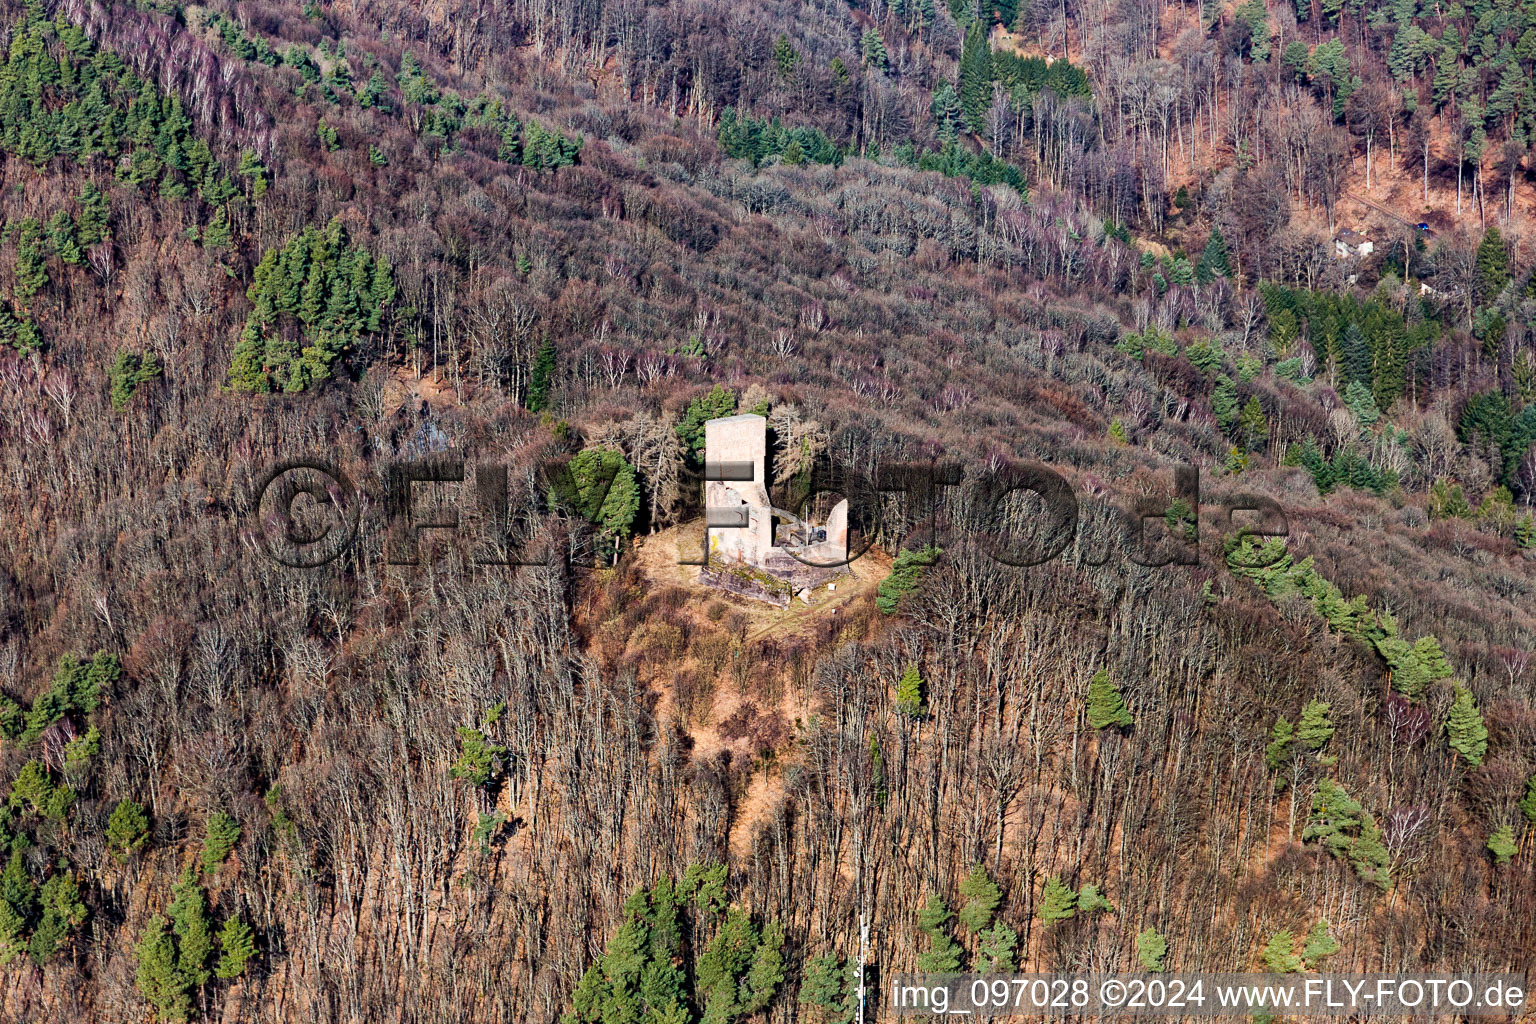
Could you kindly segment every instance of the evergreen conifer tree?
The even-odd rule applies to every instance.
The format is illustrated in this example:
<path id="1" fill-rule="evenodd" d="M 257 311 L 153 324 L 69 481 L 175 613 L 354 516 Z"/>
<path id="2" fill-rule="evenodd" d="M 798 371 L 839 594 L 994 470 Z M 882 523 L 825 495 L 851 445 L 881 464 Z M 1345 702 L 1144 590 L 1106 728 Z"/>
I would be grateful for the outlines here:
<path id="1" fill-rule="evenodd" d="M 1011 972 L 1015 967 L 1015 952 L 1017 948 L 1018 938 L 1017 932 L 999 919 L 992 927 L 979 932 L 975 969 L 981 973 L 1002 973 Z"/>
<path id="2" fill-rule="evenodd" d="M 930 892 L 926 904 L 918 911 L 917 926 L 929 939 L 929 949 L 917 957 L 917 970 L 933 973 L 949 973 L 957 971 L 960 965 L 960 948 L 949 935 L 946 927 L 952 915 L 937 892 Z"/>
<path id="3" fill-rule="evenodd" d="M 1306 749 L 1314 751 L 1322 748 L 1336 731 L 1328 716 L 1331 709 L 1331 704 L 1313 699 L 1304 707 L 1295 732 L 1296 741 Z"/>
<path id="4" fill-rule="evenodd" d="M 1294 726 L 1285 716 L 1280 716 L 1272 728 L 1270 741 L 1265 750 L 1266 765 L 1273 771 L 1278 770 L 1289 760 L 1294 736 Z"/>
<path id="5" fill-rule="evenodd" d="M 983 19 L 975 19 L 966 31 L 959 64 L 958 91 L 964 118 L 971 131 L 979 134 L 984 130 L 986 117 L 992 96 L 993 65 L 986 25 Z"/>
<path id="6" fill-rule="evenodd" d="M 1090 725 L 1097 730 L 1111 727 L 1130 728 L 1134 723 L 1134 718 L 1126 706 L 1119 688 L 1110 679 L 1106 670 L 1100 669 L 1093 677 L 1089 685 L 1087 713 Z"/>
<path id="7" fill-rule="evenodd" d="M 207 965 L 213 951 L 213 937 L 206 896 L 193 869 L 189 864 L 172 890 L 173 898 L 168 910 L 176 940 L 177 954 L 176 963 L 177 973 L 190 990 L 194 990 L 206 983 L 211 975 Z"/>
<path id="8" fill-rule="evenodd" d="M 1268 422 L 1257 395 L 1251 395 L 1240 413 L 1238 431 L 1244 444 L 1249 450 L 1256 451 L 1262 448 L 1269 435 Z"/>
<path id="9" fill-rule="evenodd" d="M 1287 929 L 1282 929 L 1274 934 L 1267 943 L 1263 955 L 1263 960 L 1267 970 L 1273 973 L 1291 973 L 1300 972 L 1304 966 L 1301 959 L 1293 951 L 1295 940 L 1293 933 Z"/>
<path id="10" fill-rule="evenodd" d="M 234 349 L 228 376 L 230 386 L 233 390 L 257 393 L 264 393 L 271 390 L 271 382 L 264 366 L 265 342 L 254 320 L 247 323 Z"/>
<path id="11" fill-rule="evenodd" d="M 136 987 L 155 1010 L 159 1018 L 171 1022 L 183 1022 L 189 1020 L 193 1010 L 191 987 L 177 967 L 175 945 L 166 917 L 157 914 L 150 921 L 135 950 L 137 959 Z"/>
<path id="12" fill-rule="evenodd" d="M 106 832 L 107 846 L 112 856 L 120 862 L 126 862 L 130 856 L 144 845 L 148 837 L 149 821 L 143 807 L 132 800 L 124 799 L 116 805 L 109 819 Z"/>
<path id="13" fill-rule="evenodd" d="M 1452 750 L 1474 767 L 1481 764 L 1487 747 L 1488 733 L 1471 691 L 1457 684 L 1454 697 L 1445 726 L 1447 741 Z"/>
<path id="14" fill-rule="evenodd" d="M 1496 226 L 1488 229 L 1477 249 L 1475 269 L 1475 299 L 1481 306 L 1492 302 L 1510 281 L 1510 273 L 1507 254 L 1500 230 Z"/>
<path id="15" fill-rule="evenodd" d="M 1213 228 L 1196 267 L 1196 280 L 1202 284 L 1208 284 L 1218 277 L 1230 277 L 1232 273 L 1229 260 L 1229 252 L 1227 244 L 1218 226 Z"/>
<path id="16" fill-rule="evenodd" d="M 1001 891 L 981 864 L 976 864 L 960 885 L 960 892 L 966 898 L 957 915 L 961 924 L 973 933 L 979 933 L 991 923 L 993 915 L 1001 900 Z"/>
<path id="17" fill-rule="evenodd" d="M 896 698 L 897 707 L 904 714 L 913 719 L 924 717 L 927 710 L 925 699 L 925 684 L 916 664 L 908 664 L 898 684 Z"/>
<path id="18" fill-rule="evenodd" d="M 1512 825 L 1505 824 L 1496 829 L 1489 837 L 1486 843 L 1486 848 L 1493 856 L 1496 865 L 1501 866 L 1508 864 L 1517 851 Z"/>
<path id="19" fill-rule="evenodd" d="M 1158 973 L 1164 971 L 1164 960 L 1167 950 L 1166 940 L 1155 928 L 1149 927 L 1136 935 L 1136 945 L 1138 958 L 1144 970 L 1153 973 Z"/>
<path id="20" fill-rule="evenodd" d="M 232 235 L 226 210 L 223 206 L 219 206 L 202 232 L 202 243 L 205 248 L 217 250 L 227 248 L 231 243 Z"/>
<path id="21" fill-rule="evenodd" d="M 1078 895 L 1057 876 L 1053 875 L 1047 879 L 1042 892 L 1040 915 L 1042 920 L 1047 924 L 1073 917 L 1076 911 Z"/>
<path id="22" fill-rule="evenodd" d="M 814 1024 L 852 1024 L 857 1005 L 855 991 L 857 970 L 855 964 L 847 964 L 831 953 L 810 959 L 806 964 L 800 986 L 799 1003 L 810 1010 Z"/>
<path id="23" fill-rule="evenodd" d="M 1314 924 L 1305 937 L 1302 954 L 1302 958 L 1309 969 L 1316 970 L 1321 961 L 1337 953 L 1341 948 L 1339 942 L 1331 935 L 1329 923 L 1325 920 L 1320 920 Z"/>
<path id="24" fill-rule="evenodd" d="M 1077 904 L 1078 910 L 1085 914 L 1101 911 L 1114 913 L 1114 906 L 1094 883 L 1085 883 L 1079 892 Z"/>
<path id="25" fill-rule="evenodd" d="M 530 376 L 530 381 L 525 403 L 526 408 L 534 413 L 542 411 L 549 406 L 551 389 L 557 361 L 556 350 L 552 341 L 546 338 L 536 353 Z"/>

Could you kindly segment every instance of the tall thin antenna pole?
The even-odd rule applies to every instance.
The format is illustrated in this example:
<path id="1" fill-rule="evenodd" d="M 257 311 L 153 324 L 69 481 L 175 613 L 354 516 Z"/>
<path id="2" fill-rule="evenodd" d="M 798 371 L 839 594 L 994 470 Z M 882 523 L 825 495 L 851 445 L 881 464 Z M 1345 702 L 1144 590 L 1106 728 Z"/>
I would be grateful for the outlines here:
<path id="1" fill-rule="evenodd" d="M 865 1014 L 866 993 L 865 988 L 865 969 L 867 953 L 868 927 L 866 916 L 861 913 L 860 924 L 859 976 L 859 997 L 858 1024 L 863 1024 L 866 1019 Z"/>

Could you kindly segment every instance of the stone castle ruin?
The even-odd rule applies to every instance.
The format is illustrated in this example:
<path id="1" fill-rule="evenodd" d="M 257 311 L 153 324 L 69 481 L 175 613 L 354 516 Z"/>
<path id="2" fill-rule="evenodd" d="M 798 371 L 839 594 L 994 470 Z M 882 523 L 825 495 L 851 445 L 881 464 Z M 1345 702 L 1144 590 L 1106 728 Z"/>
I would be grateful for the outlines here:
<path id="1" fill-rule="evenodd" d="M 778 604 L 787 604 L 789 597 L 831 581 L 846 572 L 841 563 L 848 551 L 848 504 L 845 498 L 832 508 L 824 524 L 813 525 L 792 512 L 774 507 L 767 488 L 767 420 L 759 414 L 741 414 L 705 422 L 706 499 L 708 532 L 708 564 L 700 578 L 713 585 Z"/>

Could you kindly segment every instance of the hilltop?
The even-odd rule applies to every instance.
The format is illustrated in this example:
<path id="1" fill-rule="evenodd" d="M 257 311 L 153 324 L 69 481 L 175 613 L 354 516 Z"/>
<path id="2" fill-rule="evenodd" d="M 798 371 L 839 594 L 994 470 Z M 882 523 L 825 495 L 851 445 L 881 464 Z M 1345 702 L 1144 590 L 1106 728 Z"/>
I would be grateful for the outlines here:
<path id="1" fill-rule="evenodd" d="M 1163 11 L 1002 2 L 457 4 L 8 1 L 0 92 L 0 588 L 0 1003 L 8 1019 L 594 1020 L 638 1007 L 678 1019 L 845 1021 L 861 916 L 874 924 L 870 979 L 918 966 L 1250 970 L 1299 948 L 1331 970 L 1517 968 L 1536 947 L 1531 900 L 1536 391 L 1529 157 L 1536 5 L 1180 5 Z M 700 592 L 669 558 L 698 518 L 702 423 L 739 410 L 767 416 L 780 487 L 799 486 L 826 467 L 955 462 L 972 482 L 1019 460 L 1049 463 L 1081 502 L 1076 542 L 1049 565 L 1012 570 L 962 539 L 989 523 L 961 487 L 933 507 L 887 492 L 874 552 L 835 599 L 782 612 Z M 358 505 L 356 542 L 315 570 L 266 558 L 280 520 L 257 492 L 278 462 L 321 459 L 357 486 L 314 485 L 294 505 L 305 527 Z M 1139 565 L 1115 510 L 1172 495 L 1177 465 L 1200 468 L 1202 507 L 1160 505 L 1159 542 L 1194 548 L 1193 564 Z M 420 462 L 449 478 L 413 491 L 421 535 L 415 563 L 392 554 L 389 471 Z M 1240 542 L 1221 502 L 1247 491 L 1278 501 L 1291 528 L 1284 550 Z M 505 528 L 541 565 L 499 566 L 471 541 Z M 1341 260 L 1332 235 L 1342 225 L 1369 231 L 1375 252 Z M 999 515 L 1023 527 L 1041 508 L 1016 495 Z"/>

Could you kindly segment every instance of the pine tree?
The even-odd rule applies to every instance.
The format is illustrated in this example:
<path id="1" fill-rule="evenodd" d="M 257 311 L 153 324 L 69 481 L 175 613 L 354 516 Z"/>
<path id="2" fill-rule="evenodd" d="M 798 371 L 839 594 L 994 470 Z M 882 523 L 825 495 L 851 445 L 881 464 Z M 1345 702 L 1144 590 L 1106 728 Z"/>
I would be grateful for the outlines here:
<path id="1" fill-rule="evenodd" d="M 926 904 L 918 911 L 917 926 L 929 939 L 929 949 L 917 957 L 917 967 L 919 971 L 934 973 L 951 973 L 958 970 L 960 965 L 960 948 L 948 934 L 946 926 L 952 916 L 937 892 L 930 892 Z"/>
<path id="2" fill-rule="evenodd" d="M 1455 695 L 1444 727 L 1448 743 L 1456 755 L 1463 756 L 1472 767 L 1480 765 L 1486 752 L 1488 733 L 1471 691 L 1458 684 L 1454 689 Z"/>
<path id="3" fill-rule="evenodd" d="M 206 897 L 193 868 L 189 865 L 172 889 L 173 898 L 168 910 L 176 940 L 176 971 L 189 990 L 194 990 L 206 983 L 210 976 L 208 961 L 213 951 L 213 938 Z"/>
<path id="4" fill-rule="evenodd" d="M 55 954 L 71 932 L 86 920 L 88 912 L 72 874 L 61 866 L 42 885 L 40 893 L 43 912 L 30 940 L 28 951 L 33 962 L 40 966 Z"/>
<path id="5" fill-rule="evenodd" d="M 1358 834 L 1350 850 L 1350 862 L 1361 879 L 1376 886 L 1385 892 L 1391 888 L 1390 867 L 1390 857 L 1386 849 L 1380 829 L 1373 815 L 1363 812 Z"/>
<path id="6" fill-rule="evenodd" d="M 722 385 L 716 384 L 708 394 L 692 400 L 684 411 L 682 419 L 674 429 L 682 443 L 686 454 L 696 463 L 702 462 L 705 443 L 705 424 L 708 420 L 730 415 L 737 409 L 737 395 Z"/>
<path id="7" fill-rule="evenodd" d="M 572 459 L 568 465 L 573 490 L 568 498 L 581 514 L 598 527 L 601 538 L 616 560 L 622 543 L 628 538 L 640 505 L 640 490 L 633 467 L 617 449 L 605 447 L 586 449 Z"/>
<path id="8" fill-rule="evenodd" d="M 1269 435 L 1269 428 L 1267 420 L 1257 395 L 1252 395 L 1242 409 L 1239 419 L 1238 430 L 1245 446 L 1252 451 L 1258 451 L 1262 448 Z"/>
<path id="9" fill-rule="evenodd" d="M 1486 305 L 1494 301 L 1511 280 L 1507 252 L 1498 227 L 1490 227 L 1476 251 L 1475 299 L 1479 305 Z"/>
<path id="10" fill-rule="evenodd" d="M 149 820 L 144 808 L 135 801 L 124 799 L 115 806 L 107 824 L 106 835 L 108 851 L 121 863 L 126 862 L 131 855 L 142 847 L 148 838 Z"/>
<path id="11" fill-rule="evenodd" d="M 1536 774 L 1533 774 L 1528 781 L 1525 794 L 1519 802 L 1519 808 L 1530 824 L 1536 824 Z"/>
<path id="12" fill-rule="evenodd" d="M 42 244 L 43 233 L 41 227 L 34 218 L 26 218 L 21 222 L 17 235 L 17 250 L 15 272 L 15 295 L 24 302 L 28 301 L 50 282 Z"/>
<path id="13" fill-rule="evenodd" d="M 1164 970 L 1164 960 L 1167 950 L 1166 940 L 1155 928 L 1149 927 L 1136 935 L 1136 945 L 1138 958 L 1145 971 L 1158 974 Z"/>
<path id="14" fill-rule="evenodd" d="M 1331 709 L 1331 704 L 1313 699 L 1305 706 L 1296 728 L 1295 736 L 1298 743 L 1307 750 L 1315 751 L 1321 749 L 1336 731 L 1328 716 Z"/>
<path id="15" fill-rule="evenodd" d="M 380 70 L 374 69 L 358 98 L 359 105 L 365 109 L 377 107 L 386 112 L 390 110 L 387 98 L 389 87 L 388 82 Z"/>
<path id="16" fill-rule="evenodd" d="M 1512 825 L 1505 824 L 1501 826 L 1489 836 L 1486 845 L 1487 850 L 1492 854 L 1496 865 L 1501 866 L 1508 864 L 1517 851 Z"/>
<path id="17" fill-rule="evenodd" d="M 1304 842 L 1317 841 L 1335 857 L 1347 860 L 1361 879 L 1383 890 L 1392 888 L 1389 857 L 1376 820 L 1335 781 L 1324 777 L 1312 798 L 1312 813 L 1300 837 Z"/>
<path id="18" fill-rule="evenodd" d="M 315 259 L 310 265 L 306 279 L 300 295 L 298 314 L 301 323 L 307 327 L 319 324 L 329 290 L 326 278 L 326 269 L 321 259 Z"/>
<path id="19" fill-rule="evenodd" d="M 1073 917 L 1077 906 L 1077 893 L 1065 884 L 1059 877 L 1053 875 L 1047 879 L 1042 892 L 1040 915 L 1042 920 L 1047 924 Z"/>
<path id="20" fill-rule="evenodd" d="M 103 239 L 107 227 L 109 212 L 109 203 L 105 194 L 88 180 L 83 187 L 78 197 L 81 212 L 76 221 L 76 230 L 78 239 L 81 245 L 88 248 L 95 245 Z"/>
<path id="21" fill-rule="evenodd" d="M 341 146 L 339 135 L 334 127 L 328 124 L 322 117 L 317 124 L 317 136 L 322 146 L 326 151 L 331 152 L 338 150 Z"/>
<path id="22" fill-rule="evenodd" d="M 60 210 L 49 220 L 48 231 L 52 248 L 63 262 L 74 265 L 79 265 L 85 262 L 85 255 L 79 244 L 75 221 L 67 212 Z"/>
<path id="23" fill-rule="evenodd" d="M 852 1024 L 857 1005 L 856 995 L 857 967 L 852 963 L 845 964 L 834 954 L 826 954 L 811 959 L 807 962 L 800 987 L 799 1004 L 810 1009 L 815 1024 Z"/>
<path id="24" fill-rule="evenodd" d="M 773 50 L 775 63 L 781 77 L 789 77 L 794 71 L 800 60 L 799 55 L 785 34 L 781 34 L 775 42 Z"/>
<path id="25" fill-rule="evenodd" d="M 784 932 L 781 925 L 775 921 L 768 921 L 762 927 L 748 967 L 740 983 L 742 1013 L 749 1015 L 756 1014 L 766 1008 L 786 976 L 783 959 Z"/>
<path id="26" fill-rule="evenodd" d="M 268 170 L 254 152 L 247 151 L 242 154 L 236 173 L 240 176 L 247 178 L 251 183 L 252 198 L 260 198 L 265 192 L 268 186 Z"/>
<path id="27" fill-rule="evenodd" d="M 532 412 L 540 412 L 548 408 L 557 359 L 556 350 L 552 341 L 546 338 L 535 355 L 525 402 L 525 407 Z"/>
<path id="28" fill-rule="evenodd" d="M 8 965 L 20 953 L 26 949 L 25 935 L 27 928 L 27 922 L 25 916 L 6 900 L 0 899 L 0 966 Z"/>
<path id="29" fill-rule="evenodd" d="M 916 719 L 925 716 L 927 711 L 925 699 L 925 683 L 916 665 L 910 663 L 905 670 L 898 684 L 896 698 L 897 708 L 908 717 Z"/>
<path id="30" fill-rule="evenodd" d="M 993 63 L 987 35 L 987 28 L 982 19 L 977 19 L 967 28 L 960 59 L 958 77 L 958 92 L 965 121 L 972 132 L 980 134 L 985 128 L 986 117 L 992 97 Z"/>
<path id="31" fill-rule="evenodd" d="M 1368 343 L 1358 324 L 1352 320 L 1346 325 L 1340 345 L 1342 369 L 1348 381 L 1361 384 L 1366 395 L 1371 394 L 1372 374 L 1372 354 Z"/>
<path id="32" fill-rule="evenodd" d="M 1174 259 L 1170 276 L 1173 284 L 1186 287 L 1194 283 L 1194 270 L 1185 257 L 1180 256 Z"/>
<path id="33" fill-rule="evenodd" d="M 0 874 L 0 908 L 4 908 L 4 917 L 15 925 L 10 938 L 18 940 L 13 946 L 0 948 L 0 962 L 8 962 L 8 958 L 25 947 L 19 940 L 28 922 L 36 917 L 38 910 L 36 887 L 32 881 L 23 856 L 27 844 L 23 838 L 12 842 L 10 857 L 5 868 Z M 0 933 L 0 941 L 6 937 Z"/>
<path id="34" fill-rule="evenodd" d="M 1085 914 L 1101 911 L 1113 913 L 1115 909 L 1112 903 L 1101 892 L 1096 884 L 1090 883 L 1085 883 L 1079 892 L 1077 904 L 1078 910 Z"/>
<path id="35" fill-rule="evenodd" d="M 1308 969 L 1316 970 L 1322 960 L 1337 953 L 1341 947 L 1338 941 L 1331 935 L 1329 923 L 1325 920 L 1320 920 L 1314 924 L 1305 937 L 1302 954 L 1305 965 Z"/>
<path id="36" fill-rule="evenodd" d="M 1111 727 L 1129 728 L 1134 725 L 1134 718 L 1127 708 L 1119 689 L 1110 679 L 1106 671 L 1101 668 L 1091 679 L 1088 694 L 1087 715 L 1090 726 L 1100 730 Z"/>
<path id="37" fill-rule="evenodd" d="M 232 240 L 232 234 L 226 211 L 223 206 L 219 206 L 215 211 L 213 216 L 203 230 L 201 238 L 204 248 L 216 250 L 228 248 Z"/>
<path id="38" fill-rule="evenodd" d="M 1219 427 L 1224 434 L 1230 435 L 1236 426 L 1240 417 L 1235 383 L 1224 373 L 1217 377 L 1212 393 L 1211 409 Z"/>
<path id="39" fill-rule="evenodd" d="M 234 349 L 228 375 L 229 385 L 232 390 L 256 393 L 263 393 L 271 391 L 271 382 L 264 366 L 265 342 L 254 320 L 247 323 Z"/>
<path id="40" fill-rule="evenodd" d="M 125 408 L 140 385 L 159 376 L 161 369 L 158 358 L 153 353 L 139 354 L 127 351 L 119 351 L 109 369 L 109 392 L 113 407 L 119 411 Z"/>
<path id="41" fill-rule="evenodd" d="M 1198 282 L 1202 284 L 1210 284 L 1216 277 L 1229 278 L 1232 273 L 1229 260 L 1229 252 L 1227 244 L 1219 228 L 1214 226 L 1197 265 L 1195 275 Z"/>
<path id="42" fill-rule="evenodd" d="M 1300 972 L 1304 966 L 1301 959 L 1293 951 L 1295 940 L 1293 933 L 1285 928 L 1274 934 L 1267 943 L 1263 955 L 1263 960 L 1266 967 L 1271 973 L 1293 973 Z"/>
<path id="43" fill-rule="evenodd" d="M 1013 971 L 1015 967 L 1015 952 L 1017 948 L 1018 938 L 1017 932 L 1001 921 L 997 921 L 992 927 L 979 933 L 975 966 L 975 970 L 981 973 L 1005 973 Z"/>
<path id="44" fill-rule="evenodd" d="M 387 258 L 381 257 L 374 261 L 372 279 L 368 299 L 369 314 L 365 330 L 371 334 L 380 330 L 383 321 L 384 311 L 394 300 L 396 292 L 391 263 Z"/>
<path id="45" fill-rule="evenodd" d="M 1001 900 L 1001 891 L 981 864 L 976 864 L 960 885 L 960 892 L 966 898 L 957 915 L 959 922 L 973 933 L 979 933 L 991 923 L 993 915 Z"/>
<path id="46" fill-rule="evenodd" d="M 165 917 L 157 914 L 149 922 L 135 950 L 137 960 L 136 987 L 153 1008 L 160 1019 L 171 1022 L 184 1022 L 190 1019 L 193 1009 L 190 986 L 177 968 L 175 945 Z"/>
<path id="47" fill-rule="evenodd" d="M 930 106 L 930 110 L 938 136 L 944 143 L 952 143 L 956 140 L 961 123 L 965 115 L 960 96 L 948 82 L 940 83 L 933 91 Z"/>
<path id="48" fill-rule="evenodd" d="M 1319 782 L 1313 797 L 1309 819 L 1302 836 L 1304 842 L 1319 841 L 1333 856 L 1347 857 L 1360 826 L 1362 810 L 1361 805 L 1350 797 L 1342 786 L 1330 779 L 1324 779 Z"/>
<path id="49" fill-rule="evenodd" d="M 1343 399 L 1346 406 L 1351 410 L 1362 425 L 1368 427 L 1376 423 L 1380 417 L 1380 411 L 1371 388 L 1361 380 L 1351 380 L 1346 387 Z"/>
<path id="50" fill-rule="evenodd" d="M 861 58 L 864 65 L 882 71 L 886 69 L 888 64 L 888 54 L 880 34 L 872 29 L 868 29 L 862 35 L 860 41 Z"/>
<path id="51" fill-rule="evenodd" d="M 1251 55 L 1255 63 L 1267 62 L 1271 53 L 1271 35 L 1264 0 L 1247 0 L 1234 12 L 1238 20 L 1248 23 L 1251 33 Z"/>
<path id="52" fill-rule="evenodd" d="M 233 849 L 241 833 L 241 826 L 234 817 L 221 810 L 216 810 L 207 819 L 200 857 L 200 862 L 203 873 L 210 875 L 214 873 Z"/>
<path id="53" fill-rule="evenodd" d="M 504 770 L 507 747 L 490 742 L 481 730 L 469 727 L 461 727 L 458 731 L 460 742 L 460 755 L 450 767 L 450 777 L 467 780 L 475 787 L 485 787 L 498 780 Z"/>
<path id="54" fill-rule="evenodd" d="M 1266 763 L 1272 772 L 1279 770 L 1290 758 L 1292 743 L 1294 739 L 1294 727 L 1286 717 L 1281 716 L 1272 728 L 1270 743 L 1266 746 L 1265 753 Z"/>

